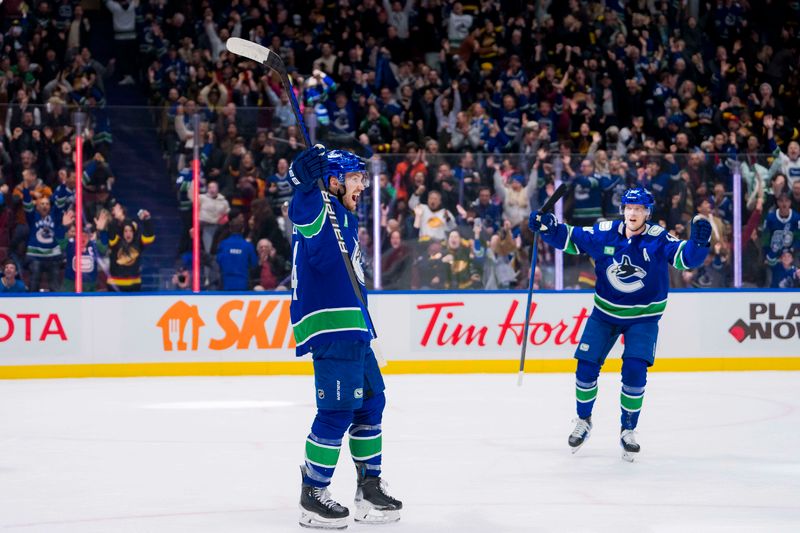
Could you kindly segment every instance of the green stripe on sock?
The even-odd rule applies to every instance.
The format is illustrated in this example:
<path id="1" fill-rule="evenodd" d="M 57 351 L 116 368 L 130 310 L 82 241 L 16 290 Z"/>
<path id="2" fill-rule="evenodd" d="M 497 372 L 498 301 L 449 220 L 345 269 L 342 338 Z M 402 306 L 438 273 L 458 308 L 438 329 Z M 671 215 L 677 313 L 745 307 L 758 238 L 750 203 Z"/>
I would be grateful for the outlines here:
<path id="1" fill-rule="evenodd" d="M 374 437 L 364 438 L 363 439 L 350 437 L 349 442 L 351 454 L 353 459 L 360 460 L 368 459 L 381 453 L 382 449 L 382 435 L 378 435 Z"/>
<path id="2" fill-rule="evenodd" d="M 628 396 L 624 393 L 621 393 L 620 397 L 620 401 L 622 408 L 628 411 L 640 411 L 643 403 L 643 396 L 634 397 Z"/>
<path id="3" fill-rule="evenodd" d="M 576 397 L 578 401 L 583 403 L 591 401 L 595 399 L 597 395 L 598 389 L 597 385 L 591 389 L 586 390 L 576 387 Z"/>
<path id="4" fill-rule="evenodd" d="M 337 464 L 340 451 L 340 447 L 329 447 L 320 445 L 307 438 L 306 445 L 306 459 L 310 462 L 325 467 L 334 468 Z"/>

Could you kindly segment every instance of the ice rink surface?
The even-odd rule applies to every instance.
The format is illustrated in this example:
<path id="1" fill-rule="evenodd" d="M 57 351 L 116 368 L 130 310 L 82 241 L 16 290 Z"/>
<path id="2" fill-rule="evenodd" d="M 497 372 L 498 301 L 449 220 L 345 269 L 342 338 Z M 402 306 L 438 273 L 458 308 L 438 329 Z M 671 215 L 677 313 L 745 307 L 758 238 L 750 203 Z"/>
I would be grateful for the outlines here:
<path id="1" fill-rule="evenodd" d="M 400 523 L 384 526 L 350 525 L 349 531 L 502 533 L 519 531 L 656 532 L 800 531 L 800 373 L 758 372 L 750 373 L 651 373 L 638 432 L 643 450 L 635 464 L 621 461 L 619 444 L 619 375 L 602 374 L 592 437 L 575 456 L 566 445 L 574 410 L 574 376 L 567 374 L 527 375 L 522 389 L 516 386 L 516 375 L 386 376 L 388 405 L 384 420 L 384 476 L 405 507 Z M 80 379 L 0 382 L 0 530 L 14 532 L 91 533 L 161 532 L 178 533 L 297 532 L 299 485 L 304 443 L 314 412 L 312 377 L 237 377 L 219 378 Z M 332 486 L 333 497 L 351 507 L 356 474 L 345 447 Z"/>

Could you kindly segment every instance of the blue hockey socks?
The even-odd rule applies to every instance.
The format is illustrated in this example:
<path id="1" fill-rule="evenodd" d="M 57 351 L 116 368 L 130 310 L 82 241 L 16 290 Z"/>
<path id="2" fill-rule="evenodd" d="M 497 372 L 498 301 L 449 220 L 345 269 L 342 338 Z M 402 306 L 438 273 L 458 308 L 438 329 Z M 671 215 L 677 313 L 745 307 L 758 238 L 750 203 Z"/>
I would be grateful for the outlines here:
<path id="1" fill-rule="evenodd" d="M 576 374 L 576 389 L 577 413 L 579 418 L 584 419 L 591 416 L 593 407 L 598 392 L 597 380 L 600 372 L 601 366 L 596 363 L 578 359 Z"/>
<path id="2" fill-rule="evenodd" d="M 620 397 L 621 413 L 621 425 L 622 429 L 634 430 L 637 425 L 639 416 L 642 406 L 646 382 L 648 363 L 643 360 L 631 357 L 623 359 L 622 372 L 622 388 Z"/>
<path id="3" fill-rule="evenodd" d="M 318 409 L 317 414 L 311 428 L 311 432 L 307 437 L 305 449 L 305 462 L 306 470 L 303 483 L 318 487 L 325 487 L 329 485 L 338 460 L 342 443 L 342 437 L 353 419 L 353 411 L 344 410 Z"/>
<path id="4" fill-rule="evenodd" d="M 355 411 L 352 424 L 349 429 L 349 444 L 352 457 L 354 462 L 363 464 L 366 470 L 365 475 L 375 477 L 380 476 L 382 455 L 382 431 L 381 427 L 382 413 L 385 406 L 385 396 L 382 392 L 364 400 L 362 407 Z"/>

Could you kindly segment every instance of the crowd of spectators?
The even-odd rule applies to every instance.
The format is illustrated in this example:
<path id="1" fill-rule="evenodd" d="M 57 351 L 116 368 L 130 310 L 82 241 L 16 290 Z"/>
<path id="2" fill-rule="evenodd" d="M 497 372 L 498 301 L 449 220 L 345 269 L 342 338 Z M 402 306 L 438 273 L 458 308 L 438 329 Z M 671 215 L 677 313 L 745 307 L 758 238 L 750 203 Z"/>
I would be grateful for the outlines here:
<path id="1" fill-rule="evenodd" d="M 740 179 L 744 286 L 797 287 L 800 246 L 800 15 L 796 3 L 721 0 L 676 2 L 653 0 L 613 1 L 369 0 L 266 2 L 115 2 L 105 1 L 114 15 L 115 47 L 119 44 L 118 75 L 138 81 L 154 109 L 167 168 L 178 194 L 183 224 L 175 287 L 189 287 L 192 150 L 200 149 L 203 288 L 274 288 L 289 284 L 291 224 L 284 209 L 292 193 L 286 180 L 288 165 L 305 144 L 277 74 L 227 52 L 223 44 L 230 36 L 240 36 L 280 52 L 288 67 L 312 141 L 380 156 L 369 169 L 378 175 L 381 219 L 373 221 L 368 197 L 361 208 L 362 225 L 381 224 L 380 243 L 365 229 L 361 240 L 369 279 L 376 246 L 382 255 L 382 285 L 387 288 L 519 288 L 527 285 L 532 237 L 526 226 L 527 215 L 551 193 L 556 179 L 571 185 L 563 215 L 568 222 L 583 225 L 619 216 L 619 195 L 627 186 L 646 186 L 657 198 L 652 218 L 677 237 L 686 238 L 691 218 L 699 213 L 713 222 L 712 254 L 699 270 L 672 273 L 674 287 L 724 287 L 732 284 L 734 182 Z M 590 263 L 568 256 L 566 286 L 591 286 L 594 281 Z M 535 282 L 542 287 L 552 286 L 553 250 L 541 244 Z M 7 54 L 8 69 L 26 69 L 25 51 Z M 246 261 L 229 261 L 230 249 Z M 200 115 L 198 132 L 193 128 L 193 116 Z"/>
<path id="2" fill-rule="evenodd" d="M 92 25 L 79 1 L 4 2 L 0 7 L 0 197 L 0 257 L 5 275 L 0 292 L 74 290 L 76 268 L 83 272 L 84 290 L 137 290 L 141 285 L 141 250 L 154 239 L 147 210 L 140 210 L 137 217 L 128 216 L 127 211 L 114 197 L 115 179 L 110 160 L 112 142 L 111 125 L 106 107 L 106 85 L 114 82 L 116 59 L 104 65 L 93 58 L 89 38 Z M 83 141 L 82 181 L 84 193 L 84 211 L 75 213 L 75 189 L 77 177 L 76 142 L 79 133 Z M 83 250 L 75 252 L 75 231 L 83 231 Z"/>

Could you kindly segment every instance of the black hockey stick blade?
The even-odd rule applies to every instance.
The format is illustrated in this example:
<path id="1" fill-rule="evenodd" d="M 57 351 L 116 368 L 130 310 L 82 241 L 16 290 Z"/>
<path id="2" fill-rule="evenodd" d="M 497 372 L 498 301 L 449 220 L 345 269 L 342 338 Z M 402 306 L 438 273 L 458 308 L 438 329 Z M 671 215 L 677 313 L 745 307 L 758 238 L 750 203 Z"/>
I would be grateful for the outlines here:
<path id="1" fill-rule="evenodd" d="M 562 183 L 547 200 L 540 210 L 540 212 L 544 213 L 549 212 L 553 209 L 557 201 L 561 199 L 566 193 L 568 189 L 567 183 Z"/>

